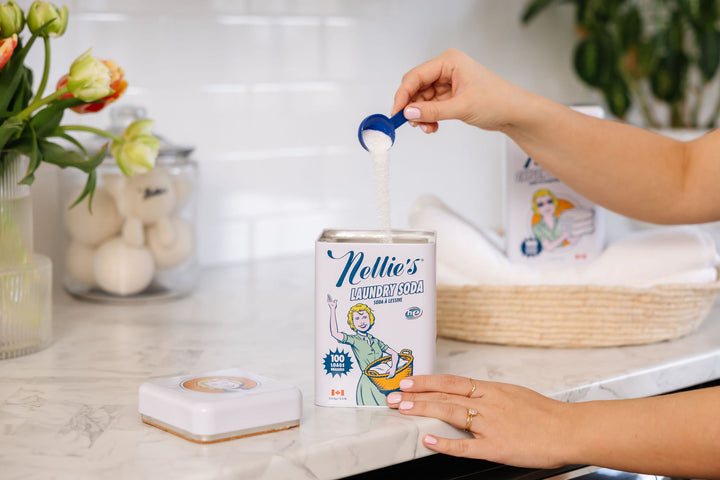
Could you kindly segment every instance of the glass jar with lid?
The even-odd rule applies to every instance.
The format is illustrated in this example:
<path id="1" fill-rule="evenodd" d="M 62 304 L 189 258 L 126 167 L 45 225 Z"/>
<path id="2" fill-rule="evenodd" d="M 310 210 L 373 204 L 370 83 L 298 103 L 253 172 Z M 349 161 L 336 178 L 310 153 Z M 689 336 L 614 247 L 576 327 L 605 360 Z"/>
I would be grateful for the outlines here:
<path id="1" fill-rule="evenodd" d="M 127 177 L 121 172 L 114 159 L 109 155 L 97 171 L 97 184 L 90 211 L 87 198 L 73 208 L 68 207 L 80 196 L 86 177 L 70 169 L 63 172 L 60 193 L 64 211 L 65 241 L 63 283 L 66 290 L 75 297 L 87 300 L 121 303 L 167 299 L 183 296 L 192 291 L 198 278 L 196 243 L 197 164 L 190 156 L 194 148 L 175 145 L 156 135 L 162 141 L 155 168 L 148 172 Z M 108 131 L 119 134 L 133 121 L 145 117 L 144 109 L 131 106 L 111 108 L 112 123 Z"/>

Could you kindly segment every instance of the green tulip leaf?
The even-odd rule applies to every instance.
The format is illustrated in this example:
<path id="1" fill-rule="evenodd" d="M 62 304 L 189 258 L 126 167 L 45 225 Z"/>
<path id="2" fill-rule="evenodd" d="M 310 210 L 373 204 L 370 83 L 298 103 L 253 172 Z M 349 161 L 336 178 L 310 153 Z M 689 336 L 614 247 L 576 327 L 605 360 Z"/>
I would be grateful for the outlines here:
<path id="1" fill-rule="evenodd" d="M 32 35 L 26 46 L 22 46 L 20 39 L 15 51 L 9 61 L 3 68 L 0 77 L 0 111 L 4 112 L 8 110 L 10 103 L 13 99 L 20 84 L 24 76 L 24 64 L 25 58 L 38 35 Z"/>
<path id="2" fill-rule="evenodd" d="M 19 84 L 10 103 L 9 111 L 5 114 L 9 117 L 17 114 L 27 107 L 33 95 L 32 86 L 32 71 L 28 68 L 23 66 L 21 75 L 21 79 Z"/>
<path id="3" fill-rule="evenodd" d="M 30 123 L 36 131 L 38 136 L 43 138 L 49 136 L 56 131 L 63 117 L 64 110 L 84 103 L 76 98 L 65 98 L 53 102 L 45 108 L 41 110 L 31 118 Z"/>
<path id="4" fill-rule="evenodd" d="M 43 159 L 43 156 L 38 147 L 38 139 L 34 129 L 31 124 L 26 130 L 30 136 L 30 141 L 26 143 L 29 144 L 29 153 L 27 153 L 29 158 L 28 168 L 24 178 L 20 183 L 30 185 L 34 182 L 34 173 L 40 165 Z"/>
<path id="5" fill-rule="evenodd" d="M 61 146 L 47 140 L 39 140 L 38 144 L 46 162 L 54 164 L 62 168 L 72 167 L 80 170 L 88 174 L 96 169 L 103 161 L 107 153 L 107 144 L 103 146 L 100 150 L 90 157 L 86 157 L 78 151 L 66 150 Z"/>
<path id="6" fill-rule="evenodd" d="M 71 143 L 81 151 L 85 156 L 89 155 L 84 145 L 83 145 L 77 140 L 73 137 L 63 131 L 63 130 L 59 128 L 47 137 L 56 137 L 61 138 Z"/>
<path id="7" fill-rule="evenodd" d="M 71 209 L 77 205 L 84 200 L 84 198 L 88 197 L 88 209 L 91 214 L 92 212 L 92 202 L 96 185 L 96 180 L 97 176 L 95 171 L 91 171 L 88 175 L 85 186 L 84 186 L 83 190 L 76 200 L 70 205 L 69 209 Z"/>
<path id="8" fill-rule="evenodd" d="M 41 140 L 38 142 L 41 153 L 43 153 L 45 161 L 63 168 L 71 167 L 83 170 L 82 165 L 86 163 L 86 158 L 79 152 L 66 150 L 61 146 L 55 143 L 45 140 Z"/>
<path id="9" fill-rule="evenodd" d="M 11 117 L 0 124 L 0 150 L 4 150 L 6 145 L 19 137 L 23 129 L 24 125 L 22 121 L 16 117 Z"/>

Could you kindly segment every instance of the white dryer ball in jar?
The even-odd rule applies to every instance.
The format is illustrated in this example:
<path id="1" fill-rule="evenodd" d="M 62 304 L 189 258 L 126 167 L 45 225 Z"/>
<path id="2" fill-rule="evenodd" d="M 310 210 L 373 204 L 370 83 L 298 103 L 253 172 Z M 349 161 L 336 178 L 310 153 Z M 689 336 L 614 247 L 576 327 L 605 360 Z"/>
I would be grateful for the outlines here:
<path id="1" fill-rule="evenodd" d="M 116 235 L 120 230 L 123 221 L 119 214 L 113 197 L 102 187 L 98 187 L 95 191 L 92 203 L 92 214 L 88 208 L 88 196 L 72 208 L 68 208 L 82 192 L 82 187 L 74 192 L 64 214 L 66 226 L 72 238 L 77 241 L 93 247 Z"/>
<path id="2" fill-rule="evenodd" d="M 171 268 L 180 264 L 186 260 L 191 256 L 194 249 L 194 244 L 193 227 L 191 223 L 182 217 L 174 217 L 171 219 L 164 219 L 159 221 L 153 226 L 148 228 L 146 234 L 148 245 L 151 251 L 156 264 L 159 268 Z"/>
<path id="3" fill-rule="evenodd" d="M 71 243 L 66 251 L 65 260 L 66 272 L 75 280 L 90 288 L 96 286 L 94 271 L 94 262 L 96 249 L 76 241 Z"/>
<path id="4" fill-rule="evenodd" d="M 121 173 L 110 173 L 106 172 L 101 175 L 102 184 L 105 190 L 115 199 L 117 208 L 120 216 L 125 218 L 127 215 L 126 209 L 120 200 L 124 198 L 122 194 L 124 188 L 126 184 L 127 177 Z"/>
<path id="5" fill-rule="evenodd" d="M 94 268 L 95 278 L 99 286 L 108 293 L 125 296 L 138 293 L 145 289 L 152 281 L 155 269 L 152 255 L 147 248 L 129 245 L 119 236 L 107 242 L 98 248 L 95 257 Z"/>
<path id="6" fill-rule="evenodd" d="M 174 183 L 168 173 L 160 168 L 141 174 L 137 174 L 127 180 L 118 200 L 123 206 L 125 213 L 128 217 L 137 217 L 146 225 L 152 224 L 163 218 L 168 217 L 175 208 L 176 200 Z"/>
<path id="7" fill-rule="evenodd" d="M 142 222 L 137 218 L 131 217 L 126 219 L 125 223 L 123 225 L 121 235 L 124 241 L 130 245 L 139 246 L 143 246 L 145 242 L 145 234 Z"/>

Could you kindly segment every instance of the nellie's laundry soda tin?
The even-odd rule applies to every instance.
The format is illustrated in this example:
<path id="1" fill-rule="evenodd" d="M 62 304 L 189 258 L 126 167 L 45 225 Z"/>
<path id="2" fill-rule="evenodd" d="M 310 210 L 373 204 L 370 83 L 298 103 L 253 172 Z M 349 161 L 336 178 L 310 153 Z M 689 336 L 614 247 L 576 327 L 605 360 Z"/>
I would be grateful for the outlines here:
<path id="1" fill-rule="evenodd" d="M 506 227 L 506 254 L 511 261 L 533 264 L 583 262 L 594 259 L 603 251 L 605 241 L 604 232 L 604 210 L 577 193 L 539 165 L 508 137 L 506 144 Z M 603 109 L 598 106 L 572 106 L 581 113 L 599 118 L 603 118 Z"/>
<path id="2" fill-rule="evenodd" d="M 322 406 L 386 406 L 385 398 L 388 393 L 399 389 L 400 380 L 414 374 L 429 374 L 434 373 L 436 328 L 435 259 L 435 234 L 431 232 L 393 231 L 389 243 L 386 231 L 369 231 L 325 230 L 316 242 L 315 313 L 315 403 Z"/>

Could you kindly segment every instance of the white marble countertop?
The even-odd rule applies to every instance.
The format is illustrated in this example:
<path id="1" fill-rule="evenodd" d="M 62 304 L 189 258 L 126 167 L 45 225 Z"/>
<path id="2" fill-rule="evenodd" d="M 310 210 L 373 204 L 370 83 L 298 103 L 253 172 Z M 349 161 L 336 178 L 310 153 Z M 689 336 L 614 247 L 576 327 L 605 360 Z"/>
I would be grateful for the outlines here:
<path id="1" fill-rule="evenodd" d="M 337 478 L 429 455 L 419 440 L 425 432 L 457 437 L 464 434 L 436 420 L 405 417 L 389 409 L 324 408 L 313 405 L 313 258 L 306 257 L 205 270 L 198 290 L 188 298 L 166 303 L 126 306 L 83 303 L 57 291 L 54 302 L 54 343 L 46 350 L 24 357 L 0 361 L 0 478 L 9 479 L 120 479 L 131 478 L 216 479 L 220 478 L 319 479 Z M 680 340 L 644 346 L 598 349 L 547 349 L 507 347 L 438 340 L 438 371 L 524 385 L 556 398 L 573 401 L 648 396 L 720 378 L 720 310 L 715 309 L 699 330 Z M 238 367 L 299 386 L 305 398 L 300 428 L 209 445 L 195 444 L 142 423 L 136 408 L 138 386 L 148 378 L 200 373 L 230 367 Z"/>

